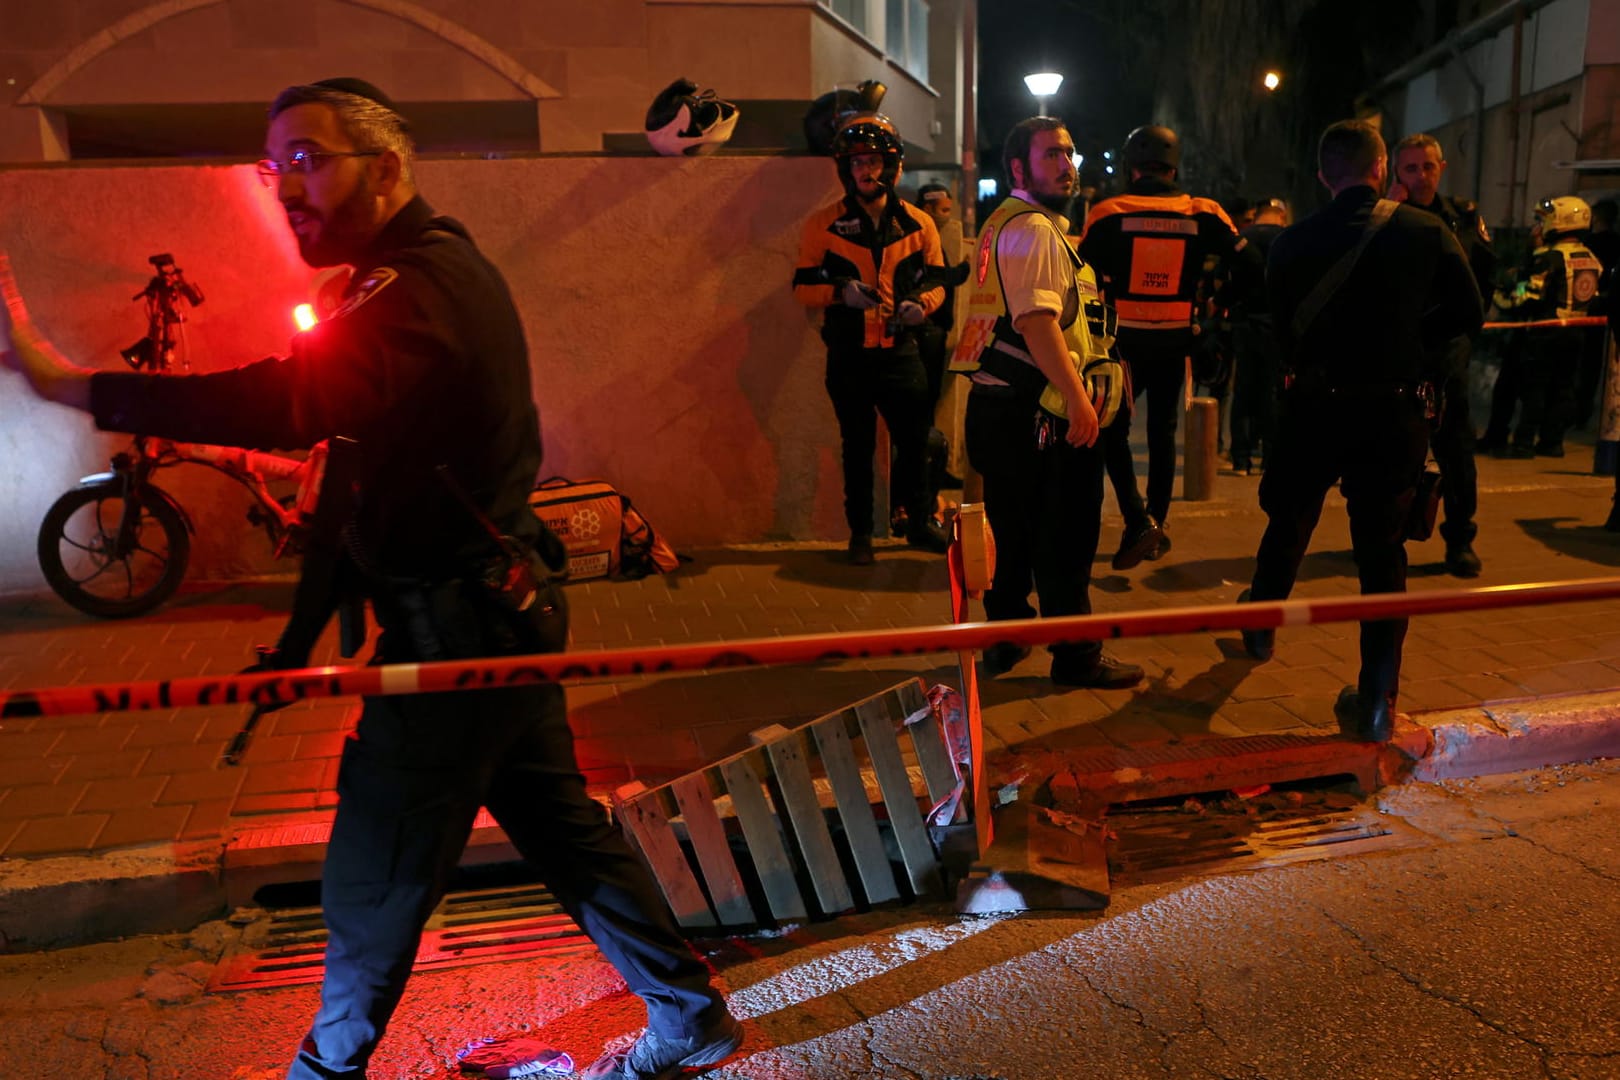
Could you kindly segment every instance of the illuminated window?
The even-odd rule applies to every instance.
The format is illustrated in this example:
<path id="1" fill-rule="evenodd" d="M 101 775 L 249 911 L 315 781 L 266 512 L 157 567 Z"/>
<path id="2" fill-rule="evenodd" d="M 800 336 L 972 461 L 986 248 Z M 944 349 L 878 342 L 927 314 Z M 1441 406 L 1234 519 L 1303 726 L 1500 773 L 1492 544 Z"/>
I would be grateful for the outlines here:
<path id="1" fill-rule="evenodd" d="M 867 0 L 818 0 L 822 5 L 864 35 L 868 33 L 867 20 Z"/>
<path id="2" fill-rule="evenodd" d="M 929 7 L 926 0 L 886 0 L 886 35 L 884 44 L 885 52 L 905 70 L 924 83 L 928 83 L 928 33 Z"/>
<path id="3" fill-rule="evenodd" d="M 819 5 L 839 18 L 883 51 L 895 64 L 922 82 L 927 83 L 929 70 L 928 54 L 930 9 L 927 0 L 817 0 Z M 876 11 L 881 5 L 881 15 Z"/>

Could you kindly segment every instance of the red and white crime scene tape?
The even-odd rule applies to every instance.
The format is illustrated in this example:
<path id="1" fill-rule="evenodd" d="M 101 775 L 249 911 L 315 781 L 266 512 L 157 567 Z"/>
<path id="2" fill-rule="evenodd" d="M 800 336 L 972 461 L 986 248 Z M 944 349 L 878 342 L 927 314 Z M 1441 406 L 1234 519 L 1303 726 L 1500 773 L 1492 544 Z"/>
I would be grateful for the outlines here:
<path id="1" fill-rule="evenodd" d="M 1499 586 L 1443 592 L 1403 593 L 1192 607 L 1047 619 L 971 623 L 471 660 L 367 667 L 329 667 L 228 676 L 194 677 L 9 691 L 0 695 L 0 719 L 196 706 L 285 704 L 317 698 L 465 690 L 614 676 L 837 661 L 846 659 L 976 651 L 1005 640 L 1033 646 L 1062 642 L 1362 621 L 1510 607 L 1620 598 L 1620 576 L 1576 581 Z"/>
<path id="2" fill-rule="evenodd" d="M 1603 317 L 1583 317 L 1545 319 L 1516 322 L 1504 321 L 1484 323 L 1482 328 L 1487 330 L 1544 328 L 1555 327 L 1602 327 L 1607 325 L 1607 319 Z"/>

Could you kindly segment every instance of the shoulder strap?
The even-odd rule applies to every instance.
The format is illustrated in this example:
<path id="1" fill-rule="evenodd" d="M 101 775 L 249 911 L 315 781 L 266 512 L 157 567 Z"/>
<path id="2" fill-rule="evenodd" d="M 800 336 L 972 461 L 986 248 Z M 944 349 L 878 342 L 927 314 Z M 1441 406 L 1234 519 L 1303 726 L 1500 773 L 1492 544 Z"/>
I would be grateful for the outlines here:
<path id="1" fill-rule="evenodd" d="M 1380 199 L 1373 209 L 1368 222 L 1355 246 L 1345 253 L 1318 282 L 1296 310 L 1292 323 L 1292 332 L 1296 339 L 1302 336 L 1304 331 L 1342 285 L 1375 235 L 1392 217 L 1398 204 L 1390 199 Z"/>

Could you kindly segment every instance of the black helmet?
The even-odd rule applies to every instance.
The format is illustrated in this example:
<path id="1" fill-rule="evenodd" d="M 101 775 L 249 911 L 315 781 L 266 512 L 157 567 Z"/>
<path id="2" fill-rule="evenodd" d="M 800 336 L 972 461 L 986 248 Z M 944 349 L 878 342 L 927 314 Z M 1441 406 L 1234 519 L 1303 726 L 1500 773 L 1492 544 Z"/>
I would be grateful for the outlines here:
<path id="1" fill-rule="evenodd" d="M 885 186 L 892 190 L 899 177 L 900 168 L 904 154 L 904 143 L 892 121 L 886 116 L 876 113 L 862 113 L 848 118 L 838 129 L 832 140 L 831 151 L 836 160 L 839 176 L 847 191 L 854 191 L 851 163 L 853 156 L 876 153 L 883 155 L 884 165 L 880 180 Z"/>
<path id="2" fill-rule="evenodd" d="M 1180 153 L 1179 139 L 1174 131 L 1162 125 L 1147 125 L 1136 128 L 1128 135 L 1123 147 L 1123 162 L 1127 169 L 1156 165 L 1171 169 L 1179 169 Z"/>
<path id="3" fill-rule="evenodd" d="M 886 85 L 875 80 L 867 80 L 857 85 L 854 89 L 842 88 L 823 94 L 813 102 L 803 119 L 803 127 L 807 145 L 814 154 L 832 154 L 832 141 L 840 127 L 857 113 L 876 113 L 886 93 Z"/>

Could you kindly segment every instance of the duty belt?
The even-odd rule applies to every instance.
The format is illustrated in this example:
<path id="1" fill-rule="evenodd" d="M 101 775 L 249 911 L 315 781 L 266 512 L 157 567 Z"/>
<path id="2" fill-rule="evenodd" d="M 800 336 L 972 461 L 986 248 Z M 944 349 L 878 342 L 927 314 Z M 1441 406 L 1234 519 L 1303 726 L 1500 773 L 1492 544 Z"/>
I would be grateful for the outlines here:
<path id="1" fill-rule="evenodd" d="M 996 340 L 979 356 L 980 371 L 1002 380 L 1017 390 L 1039 394 L 1045 387 L 1047 380 L 1027 351 L 1004 341 Z"/>

